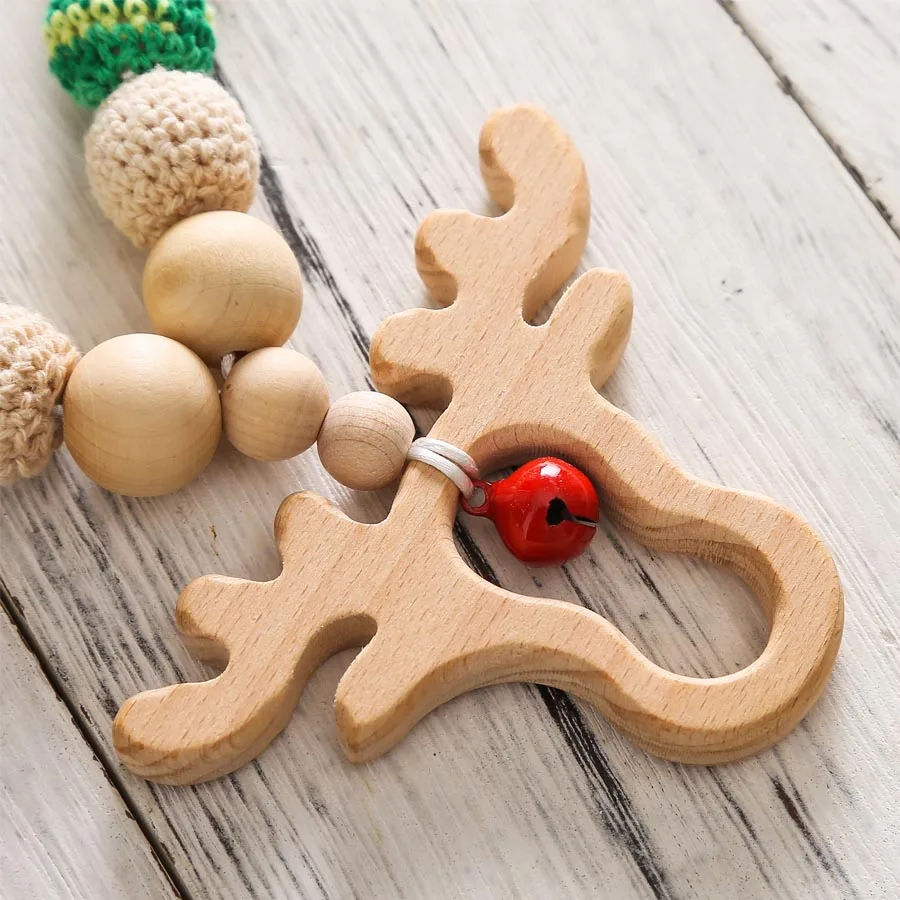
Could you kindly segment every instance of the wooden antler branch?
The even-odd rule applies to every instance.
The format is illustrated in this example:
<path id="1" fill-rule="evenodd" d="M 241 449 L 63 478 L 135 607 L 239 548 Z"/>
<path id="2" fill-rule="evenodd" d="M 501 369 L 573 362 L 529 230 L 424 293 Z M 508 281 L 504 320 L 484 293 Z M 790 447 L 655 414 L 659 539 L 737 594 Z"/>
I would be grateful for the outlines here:
<path id="1" fill-rule="evenodd" d="M 506 212 L 500 218 L 486 218 L 464 211 L 437 211 L 425 219 L 416 237 L 416 260 L 419 273 L 435 300 L 451 307 L 444 311 L 414 310 L 386 320 L 372 340 L 371 368 L 381 390 L 411 402 L 445 404 L 451 379 L 456 398 L 465 397 L 469 386 L 492 380 L 503 361 L 501 354 L 479 352 L 485 341 L 493 341 L 535 313 L 571 275 L 585 246 L 589 222 L 589 190 L 582 160 L 558 125 L 543 110 L 521 105 L 492 114 L 482 130 L 479 151 L 483 176 L 494 201 Z M 419 348 L 439 346 L 442 351 L 425 355 Z"/>
<path id="2" fill-rule="evenodd" d="M 190 584 L 179 601 L 178 621 L 191 647 L 227 666 L 220 677 L 204 684 L 169 687 L 132 698 L 121 709 L 114 728 L 116 748 L 132 771 L 163 782 L 187 783 L 223 775 L 258 754 L 284 726 L 311 671 L 333 651 L 367 643 L 337 686 L 336 715 L 341 742 L 351 760 L 366 760 L 388 749 L 431 709 L 464 691 L 503 681 L 534 681 L 566 689 L 597 705 L 612 723 L 645 749 L 670 759 L 698 763 L 722 762 L 758 751 L 786 734 L 807 711 L 824 686 L 840 641 L 843 611 L 840 585 L 829 553 L 804 522 L 769 499 L 702 483 L 679 470 L 633 420 L 596 394 L 625 349 L 631 321 L 631 292 L 623 275 L 603 270 L 588 271 L 569 288 L 546 325 L 534 328 L 525 319 L 569 277 L 587 238 L 587 186 L 581 160 L 562 131 L 539 109 L 518 107 L 495 114 L 484 128 L 480 148 L 483 172 L 493 198 L 509 212 L 492 220 L 457 211 L 428 217 L 417 237 L 417 259 L 424 282 L 448 310 L 404 313 L 385 322 L 372 344 L 372 373 L 380 388 L 404 399 L 452 400 L 431 433 L 472 452 L 483 471 L 531 453 L 551 451 L 580 465 L 599 487 L 606 511 L 634 535 L 656 549 L 692 553 L 738 572 L 760 596 L 771 620 L 770 641 L 758 661 L 723 678 L 695 679 L 667 672 L 647 660 L 613 625 L 591 611 L 560 602 L 519 596 L 484 582 L 460 560 L 451 537 L 458 499 L 453 485 L 433 469 L 414 463 L 406 470 L 388 520 L 375 526 L 354 523 L 311 494 L 288 497 L 278 514 L 276 533 L 285 566 L 279 578 L 265 585 L 212 577 Z"/>

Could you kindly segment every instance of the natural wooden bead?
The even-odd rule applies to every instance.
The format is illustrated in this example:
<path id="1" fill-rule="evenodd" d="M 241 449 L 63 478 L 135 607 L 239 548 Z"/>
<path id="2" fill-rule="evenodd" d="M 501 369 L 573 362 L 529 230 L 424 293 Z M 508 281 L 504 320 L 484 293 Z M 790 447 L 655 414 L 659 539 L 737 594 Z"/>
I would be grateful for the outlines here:
<path id="1" fill-rule="evenodd" d="M 109 339 L 86 354 L 70 377 L 64 399 L 64 439 L 72 456 L 88 477 L 107 490 L 131 496 L 156 496 L 180 489 L 203 471 L 214 454 L 221 432 L 221 412 L 216 383 L 210 371 L 193 351 L 168 338 L 150 334 L 131 334 Z"/>
<path id="2" fill-rule="evenodd" d="M 235 448 L 246 455 L 262 461 L 284 460 L 303 452 L 314 443 L 329 407 L 330 399 L 323 375 L 311 360 L 296 351 L 281 346 L 257 350 L 240 359 L 233 367 L 223 386 L 222 395 L 223 426 L 228 439 Z"/>
<path id="3" fill-rule="evenodd" d="M 226 353 L 283 345 L 298 323 L 302 305 L 302 283 L 298 264 L 287 242 L 270 226 L 247 214 L 230 211 L 216 211 L 190 217 L 175 225 L 161 238 L 148 257 L 143 276 L 143 300 L 155 330 L 190 347 L 208 363 L 215 366 Z"/>
<path id="4" fill-rule="evenodd" d="M 326 416 L 318 437 L 318 451 L 322 464 L 332 477 L 349 488 L 360 490 L 377 490 L 397 480 L 402 472 L 415 432 L 413 421 L 402 405 L 385 394 L 367 391 L 348 394 L 334 403 Z"/>

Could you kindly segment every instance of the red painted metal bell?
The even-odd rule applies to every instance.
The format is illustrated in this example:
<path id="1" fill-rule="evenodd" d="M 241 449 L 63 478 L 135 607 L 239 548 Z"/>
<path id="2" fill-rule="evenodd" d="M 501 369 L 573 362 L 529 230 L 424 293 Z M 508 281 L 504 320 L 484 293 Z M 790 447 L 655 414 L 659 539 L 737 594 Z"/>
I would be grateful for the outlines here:
<path id="1" fill-rule="evenodd" d="M 574 466 L 556 458 L 544 457 L 526 463 L 506 478 L 492 483 L 477 481 L 473 483 L 484 492 L 484 501 L 475 507 L 463 498 L 462 507 L 470 514 L 491 519 L 509 550 L 522 561 L 534 565 L 561 564 L 577 556 L 585 550 L 595 533 L 599 509 L 597 494 L 590 480 Z"/>

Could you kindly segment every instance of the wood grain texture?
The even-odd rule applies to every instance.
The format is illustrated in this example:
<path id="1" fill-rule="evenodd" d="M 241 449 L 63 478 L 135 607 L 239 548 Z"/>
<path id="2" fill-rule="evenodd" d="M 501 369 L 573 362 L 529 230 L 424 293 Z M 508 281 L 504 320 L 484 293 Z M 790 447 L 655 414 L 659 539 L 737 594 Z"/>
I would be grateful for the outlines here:
<path id="1" fill-rule="evenodd" d="M 900 120 L 896 112 L 900 97 L 900 9 L 894 0 L 803 0 L 787 3 L 771 0 L 722 0 L 773 64 L 785 92 L 797 99 L 848 166 L 848 170 L 871 197 L 896 232 L 900 235 Z"/>
<path id="2" fill-rule="evenodd" d="M 628 273 L 638 312 L 632 342 L 603 395 L 646 425 L 678 463 L 701 477 L 776 497 L 805 516 L 833 550 L 846 588 L 848 617 L 841 657 L 821 703 L 786 741 L 757 759 L 709 772 L 656 762 L 621 739 L 593 711 L 549 690 L 504 686 L 469 695 L 438 711 L 385 758 L 356 768 L 343 761 L 334 738 L 333 693 L 347 657 L 337 657 L 313 678 L 292 721 L 261 761 L 220 782 L 179 790 L 130 781 L 129 789 L 194 897 L 434 896 L 719 898 L 892 896 L 898 892 L 896 766 L 898 635 L 891 599 L 898 594 L 898 421 L 899 243 L 795 104 L 773 86 L 771 70 L 720 9 L 706 0 L 679 3 L 393 3 L 383 6 L 261 2 L 220 6 L 221 73 L 246 106 L 267 150 L 259 214 L 280 226 L 305 270 L 305 309 L 293 343 L 323 368 L 333 397 L 367 385 L 368 342 L 383 317 L 417 305 L 423 295 L 409 251 L 417 224 L 436 206 L 481 207 L 474 134 L 491 108 L 531 100 L 554 112 L 583 154 L 595 199 L 585 263 Z M 3 575 L 113 765 L 110 722 L 122 700 L 149 685 L 207 677 L 178 640 L 172 618 L 176 595 L 191 578 L 214 570 L 262 580 L 278 573 L 271 523 L 283 496 L 302 487 L 330 497 L 363 522 L 384 516 L 389 495 L 351 495 L 329 482 L 311 453 L 285 465 L 256 465 L 223 447 L 207 472 L 184 493 L 145 502 L 111 498 L 82 478 L 64 455 L 43 478 L 2 494 Z M 142 260 L 93 208 L 79 159 L 86 118 L 46 77 L 38 40 L 27 42 L 35 7 L 15 1 L 0 37 L 6 154 L 2 256 L 4 292 L 49 314 L 85 347 L 119 332 L 148 329 L 139 294 Z M 761 650 L 765 625 L 747 593 L 721 571 L 639 548 L 614 527 L 605 527 L 583 560 L 558 571 L 532 573 L 512 562 L 488 524 L 466 520 L 454 532 L 473 567 L 513 591 L 580 601 L 603 614 L 656 663 L 699 677 L 737 671 Z"/>
<path id="3" fill-rule="evenodd" d="M 158 900 L 177 896 L 145 838 L 95 758 L 5 612 L 0 612 L 0 657 L 3 661 L 0 695 L 0 887 L 7 900 L 50 898 L 88 900 L 126 896 L 135 900 Z"/>
<path id="4" fill-rule="evenodd" d="M 420 719 L 443 703 L 479 687 L 524 680 L 562 688 L 594 704 L 637 745 L 672 761 L 709 764 L 733 761 L 771 746 L 791 731 L 818 698 L 834 663 L 843 626 L 842 594 L 833 559 L 806 523 L 770 499 L 697 481 L 672 463 L 638 424 L 596 395 L 622 357 L 632 321 L 632 294 L 623 274 L 595 268 L 576 279 L 542 327 L 527 321 L 572 274 L 587 239 L 590 203 L 583 162 L 569 139 L 546 111 L 522 104 L 493 112 L 482 129 L 478 150 L 486 186 L 504 214 L 496 219 L 440 209 L 425 219 L 416 237 L 419 274 L 448 311 L 412 310 L 386 319 L 372 340 L 371 367 L 376 386 L 405 401 L 446 407 L 430 435 L 470 453 L 484 472 L 548 453 L 570 457 L 598 484 L 607 514 L 643 544 L 658 550 L 689 553 L 734 570 L 758 591 L 772 627 L 765 650 L 750 666 L 733 675 L 703 680 L 666 672 L 650 662 L 602 616 L 555 600 L 529 598 L 492 586 L 463 563 L 451 539 L 459 494 L 439 471 L 414 463 L 406 473 L 384 523 L 358 524 L 310 492 L 294 494 L 281 505 L 274 526 L 284 570 L 276 580 L 262 583 L 212 576 L 192 582 L 179 597 L 176 619 L 187 644 L 200 657 L 225 668 L 215 680 L 148 691 L 127 700 L 114 721 L 114 742 L 120 757 L 134 773 L 165 783 L 188 784 L 225 775 L 259 755 L 289 722 L 311 672 L 339 650 L 366 645 L 337 685 L 336 716 L 341 744 L 352 762 L 369 761 L 394 746 Z M 351 395 L 365 401 L 387 400 L 375 392 Z"/>

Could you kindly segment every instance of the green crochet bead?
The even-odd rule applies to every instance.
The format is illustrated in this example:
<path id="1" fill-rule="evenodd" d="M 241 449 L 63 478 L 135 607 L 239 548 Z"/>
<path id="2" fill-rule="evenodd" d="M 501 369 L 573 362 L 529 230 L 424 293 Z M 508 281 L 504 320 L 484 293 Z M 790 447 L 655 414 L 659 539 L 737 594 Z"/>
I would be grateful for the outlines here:
<path id="1" fill-rule="evenodd" d="M 215 41 L 211 24 L 212 14 L 206 0 L 50 0 L 44 30 L 51 70 L 66 90 L 83 106 L 96 107 L 130 75 L 141 75 L 159 65 L 167 69 L 209 73 L 213 70 Z"/>

